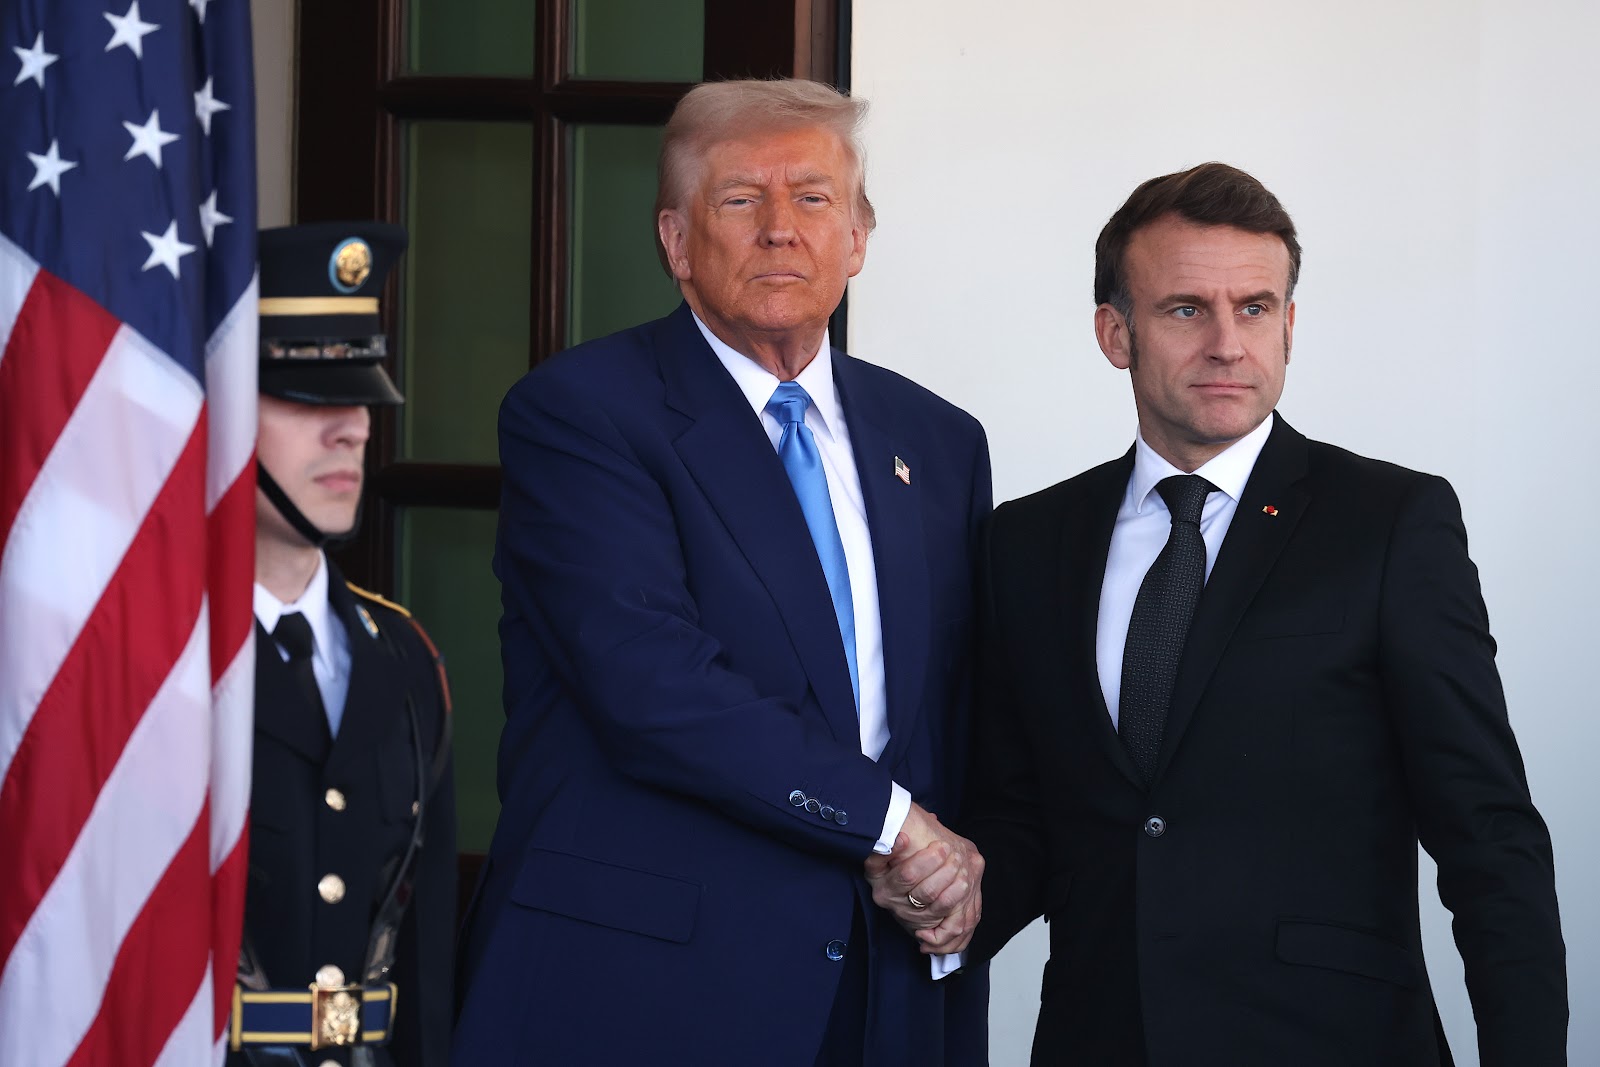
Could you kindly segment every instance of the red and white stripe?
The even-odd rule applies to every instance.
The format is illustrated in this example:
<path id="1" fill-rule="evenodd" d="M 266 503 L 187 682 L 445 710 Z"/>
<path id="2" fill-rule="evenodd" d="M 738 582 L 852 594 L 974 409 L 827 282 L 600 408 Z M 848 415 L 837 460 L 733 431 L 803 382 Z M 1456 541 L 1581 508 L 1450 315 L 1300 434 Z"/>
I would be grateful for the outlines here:
<path id="1" fill-rule="evenodd" d="M 208 344 L 205 390 L 150 343 L 0 236 L 0 872 L 0 1063 L 8 1067 L 219 1063 L 243 913 L 253 680 L 250 595 L 253 571 L 257 328 L 255 285 L 249 287 Z"/>

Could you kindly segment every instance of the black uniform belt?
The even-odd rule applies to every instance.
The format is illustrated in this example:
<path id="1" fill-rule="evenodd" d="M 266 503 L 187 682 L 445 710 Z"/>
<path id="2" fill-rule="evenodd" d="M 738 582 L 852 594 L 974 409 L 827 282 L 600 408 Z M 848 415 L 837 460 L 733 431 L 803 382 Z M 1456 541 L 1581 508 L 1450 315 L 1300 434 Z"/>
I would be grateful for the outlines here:
<path id="1" fill-rule="evenodd" d="M 250 1045 L 285 1045 L 308 1046 L 311 1050 L 359 1044 L 386 1045 L 391 1034 L 397 991 L 393 982 L 365 986 L 315 987 L 297 989 L 251 990 L 235 985 L 230 1024 L 230 1047 L 235 1051 Z"/>

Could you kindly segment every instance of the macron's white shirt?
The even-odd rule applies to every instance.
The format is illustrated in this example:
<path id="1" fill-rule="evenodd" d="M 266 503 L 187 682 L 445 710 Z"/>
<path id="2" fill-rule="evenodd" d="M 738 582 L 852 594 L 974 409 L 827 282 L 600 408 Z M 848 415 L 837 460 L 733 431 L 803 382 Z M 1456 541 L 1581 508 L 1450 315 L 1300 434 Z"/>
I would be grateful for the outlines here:
<path id="1" fill-rule="evenodd" d="M 1167 477 L 1185 474 L 1148 446 L 1141 433 L 1136 435 L 1134 468 L 1117 515 L 1106 562 L 1098 613 L 1096 651 L 1098 677 L 1113 726 L 1118 726 L 1122 664 L 1128 629 L 1136 597 L 1145 575 L 1166 543 L 1171 527 L 1171 513 L 1155 486 Z M 1271 415 L 1256 428 L 1193 472 L 1207 479 L 1221 491 L 1209 494 L 1203 508 L 1200 526 L 1206 549 L 1206 578 L 1210 574 L 1253 468 L 1272 429 Z"/>

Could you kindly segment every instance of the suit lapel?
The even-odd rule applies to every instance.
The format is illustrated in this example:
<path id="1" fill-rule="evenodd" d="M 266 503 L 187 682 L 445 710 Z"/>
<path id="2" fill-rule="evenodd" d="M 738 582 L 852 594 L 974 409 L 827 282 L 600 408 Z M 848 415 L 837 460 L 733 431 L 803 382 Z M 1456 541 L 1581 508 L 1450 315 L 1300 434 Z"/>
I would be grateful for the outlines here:
<path id="1" fill-rule="evenodd" d="M 697 330 L 686 304 L 662 323 L 656 345 L 669 405 L 687 417 L 688 425 L 674 442 L 680 458 L 772 597 L 835 738 L 859 743 L 859 728 L 847 664 L 825 578 L 795 493 L 758 417 Z"/>
<path id="2" fill-rule="evenodd" d="M 891 402 L 871 386 L 858 363 L 835 348 L 833 355 L 834 376 L 841 394 L 867 514 L 878 593 L 890 741 L 879 762 L 892 768 L 912 736 L 921 708 L 930 639 L 930 595 L 921 503 L 924 481 L 912 476 L 909 486 L 895 475 L 895 458 L 902 459 L 912 473 L 922 470 L 921 459 L 896 425 Z"/>
<path id="3" fill-rule="evenodd" d="M 1251 474 L 1196 610 L 1174 686 L 1156 775 L 1160 775 L 1174 754 L 1205 688 L 1242 615 L 1253 600 L 1302 517 L 1310 497 L 1303 483 L 1307 467 L 1307 441 L 1274 413 L 1275 424 Z"/>
<path id="4" fill-rule="evenodd" d="M 1122 458 L 1086 475 L 1081 503 L 1064 521 L 1061 546 L 1058 552 L 1061 622 L 1069 676 L 1062 691 L 1083 693 L 1082 708 L 1093 720 L 1088 726 L 1108 760 L 1131 782 L 1143 790 L 1145 781 L 1126 750 L 1111 719 L 1099 680 L 1097 646 L 1099 606 L 1105 571 L 1118 511 L 1132 472 L 1134 452 L 1131 448 Z M 1072 677 L 1081 680 L 1075 687 Z"/>
<path id="5" fill-rule="evenodd" d="M 256 621 L 256 702 L 255 729 L 280 741 L 319 767 L 327 758 L 330 742 L 326 718 L 309 701 L 269 633 Z"/>
<path id="6" fill-rule="evenodd" d="M 350 654 L 349 683 L 338 735 L 334 740 L 328 763 L 328 773 L 336 776 L 350 760 L 375 752 L 405 713 L 406 692 L 396 656 L 384 638 L 372 634 L 358 610 L 358 603 L 330 561 L 329 597 L 335 619 L 345 628 Z"/>

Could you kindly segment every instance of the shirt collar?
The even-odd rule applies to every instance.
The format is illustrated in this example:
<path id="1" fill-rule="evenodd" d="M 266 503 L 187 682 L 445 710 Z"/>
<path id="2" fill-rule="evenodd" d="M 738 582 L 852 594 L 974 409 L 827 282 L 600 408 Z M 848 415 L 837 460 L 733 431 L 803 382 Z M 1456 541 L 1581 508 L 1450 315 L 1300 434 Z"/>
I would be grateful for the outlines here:
<path id="1" fill-rule="evenodd" d="M 1250 432 L 1193 472 L 1205 478 L 1236 503 L 1241 499 L 1242 493 L 1262 449 L 1271 431 L 1275 416 L 1270 416 Z M 1142 514 L 1157 484 L 1168 477 L 1185 473 L 1159 455 L 1145 440 L 1141 432 L 1136 434 L 1134 471 L 1129 485 L 1135 513 Z"/>
<path id="2" fill-rule="evenodd" d="M 760 364 L 729 346 L 714 334 L 692 311 L 695 323 L 716 356 L 732 377 L 758 416 L 762 413 L 781 380 Z M 830 338 L 825 329 L 819 350 L 795 379 L 811 398 L 813 411 L 820 421 L 820 429 L 831 438 L 838 436 L 834 429 L 842 424 L 842 406 L 832 372 Z"/>
<path id="3" fill-rule="evenodd" d="M 269 634 L 275 629 L 282 615 L 298 611 L 304 615 L 312 631 L 314 644 L 312 657 L 321 659 L 331 655 L 333 647 L 333 616 L 328 594 L 329 574 L 325 555 L 318 553 L 318 567 L 303 593 L 293 602 L 285 604 L 258 582 L 254 586 L 253 608 L 256 618 Z"/>

